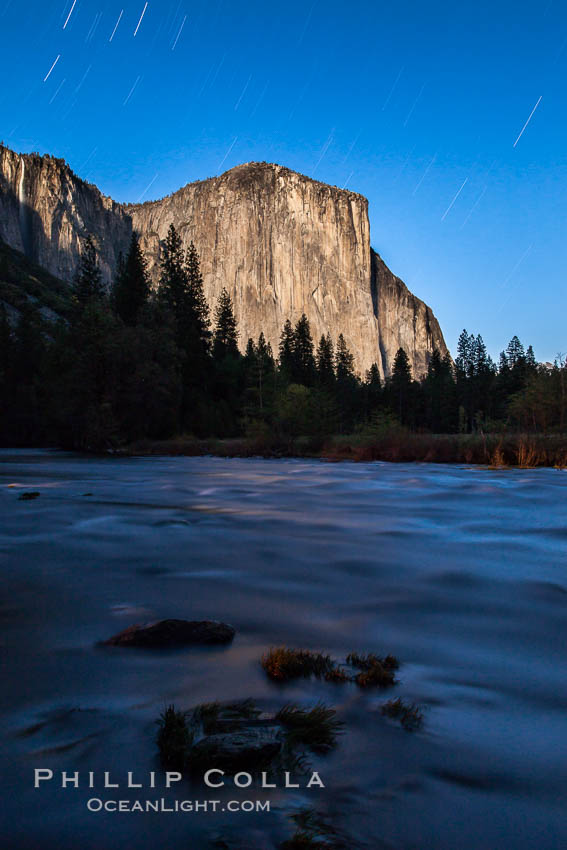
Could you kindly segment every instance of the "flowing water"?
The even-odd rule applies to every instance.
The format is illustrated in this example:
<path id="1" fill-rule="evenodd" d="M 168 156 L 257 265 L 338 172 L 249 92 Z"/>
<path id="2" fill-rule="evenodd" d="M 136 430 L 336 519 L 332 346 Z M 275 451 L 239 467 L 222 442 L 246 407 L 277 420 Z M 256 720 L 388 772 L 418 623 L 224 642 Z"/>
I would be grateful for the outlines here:
<path id="1" fill-rule="evenodd" d="M 1 702 L 5 772 L 2 801 L 8 813 L 2 832 L 3 848 L 207 848 L 212 837 L 238 837 L 241 848 L 273 848 L 291 832 L 288 815 L 307 805 L 330 815 L 355 840 L 373 848 L 545 850 L 567 846 L 567 733 L 567 568 L 566 473 L 550 469 L 502 471 L 439 465 L 335 464 L 314 461 L 199 458 L 94 459 L 53 452 L 0 452 L 3 680 Z M 127 770 L 147 783 L 150 770 L 162 781 L 155 745 L 155 720 L 169 702 L 183 709 L 204 701 L 248 698 L 270 710 L 292 700 L 310 706 L 321 700 L 336 707 L 346 727 L 335 752 L 310 759 L 327 787 L 323 789 L 208 789 L 187 779 L 173 789 L 125 789 Z M 278 687 L 267 680 L 258 661 L 268 647 L 285 643 L 328 652 L 340 659 L 352 650 L 395 654 L 400 658 L 399 685 L 388 691 L 360 691 L 357 686 L 305 680 Z M 96 643 L 135 622 L 167 617 L 222 619 L 236 626 L 237 636 L 230 647 L 162 652 L 100 648 Z M 89 812 L 85 804 L 91 799 L 237 800 L 271 800 L 271 813 Z M 393 695 L 417 702 L 425 712 L 424 728 L 411 734 L 381 715 L 380 706 Z M 60 788 L 60 772 L 95 773 L 96 788 Z M 33 789 L 33 768 L 53 769 L 55 779 Z M 100 788 L 104 770 L 122 788 Z M 19 501 L 20 492 L 38 490 L 36 501 Z"/>

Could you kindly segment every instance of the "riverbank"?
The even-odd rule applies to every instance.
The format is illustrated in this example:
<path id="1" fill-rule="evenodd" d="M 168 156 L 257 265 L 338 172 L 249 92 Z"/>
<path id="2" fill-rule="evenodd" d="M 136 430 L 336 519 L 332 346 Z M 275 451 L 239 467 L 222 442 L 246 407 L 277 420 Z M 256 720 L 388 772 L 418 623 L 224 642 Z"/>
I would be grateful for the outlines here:
<path id="1" fill-rule="evenodd" d="M 477 464 L 498 467 L 513 466 L 523 468 L 550 467 L 567 468 L 567 435 L 485 434 L 464 435 L 450 434 L 446 435 L 416 434 L 394 431 L 375 436 L 361 435 L 336 436 L 331 438 L 299 437 L 292 439 L 282 439 L 265 437 L 225 439 L 198 439 L 187 435 L 162 441 L 142 440 L 124 447 L 122 453 L 132 456 L 199 456 L 212 455 L 220 457 L 306 458 L 318 458 L 330 461 L 345 461 L 364 462 L 373 461 Z"/>

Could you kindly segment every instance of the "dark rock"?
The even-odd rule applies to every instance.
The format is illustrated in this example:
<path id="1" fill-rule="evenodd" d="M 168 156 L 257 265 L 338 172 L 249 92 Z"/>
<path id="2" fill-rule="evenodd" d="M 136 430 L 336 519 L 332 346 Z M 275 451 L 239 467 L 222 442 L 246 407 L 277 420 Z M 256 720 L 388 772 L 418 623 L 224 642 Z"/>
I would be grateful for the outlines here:
<path id="1" fill-rule="evenodd" d="M 127 647 L 156 648 L 165 648 L 189 645 L 209 645 L 230 643 L 235 635 L 235 629 L 228 624 L 216 621 L 191 621 L 176 619 L 168 619 L 160 621 L 133 625 L 104 642 L 107 645 Z"/>
<path id="2" fill-rule="evenodd" d="M 21 494 L 18 498 L 25 501 L 29 500 L 33 500 L 39 497 L 40 496 L 40 492 L 36 491 L 32 491 L 30 492 L 25 492 Z"/>
<path id="3" fill-rule="evenodd" d="M 266 765 L 280 753 L 282 746 L 280 738 L 280 728 L 276 726 L 263 726 L 259 727 L 249 727 L 233 732 L 224 734 L 220 733 L 207 736 L 194 745 L 190 752 L 189 757 L 190 764 L 195 767 L 202 765 L 233 771 L 240 769 L 245 770 L 258 766 Z"/>

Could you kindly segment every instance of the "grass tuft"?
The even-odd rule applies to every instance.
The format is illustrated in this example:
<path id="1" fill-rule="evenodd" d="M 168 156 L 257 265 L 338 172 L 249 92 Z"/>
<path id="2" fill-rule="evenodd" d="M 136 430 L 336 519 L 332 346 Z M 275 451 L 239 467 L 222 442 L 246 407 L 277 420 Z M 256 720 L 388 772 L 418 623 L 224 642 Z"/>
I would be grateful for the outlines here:
<path id="1" fill-rule="evenodd" d="M 197 706 L 193 712 L 193 720 L 202 724 L 204 733 L 206 734 L 210 734 L 214 732 L 220 711 L 220 705 L 217 701 L 210 703 L 204 703 Z"/>
<path id="2" fill-rule="evenodd" d="M 159 730 L 157 737 L 157 742 L 162 762 L 165 767 L 182 770 L 186 762 L 193 740 L 192 735 L 187 725 L 186 714 L 175 710 L 174 705 L 170 705 L 161 715 L 158 721 Z"/>
<path id="3" fill-rule="evenodd" d="M 286 729 L 286 739 L 290 747 L 301 745 L 309 747 L 313 752 L 320 753 L 329 752 L 336 744 L 337 736 L 341 733 L 343 725 L 336 717 L 336 711 L 320 703 L 310 710 L 300 708 L 295 705 L 286 705 L 277 713 L 276 718 Z"/>
<path id="4" fill-rule="evenodd" d="M 394 685 L 396 681 L 392 672 L 385 669 L 381 665 L 377 664 L 368 670 L 362 671 L 355 676 L 354 680 L 358 686 L 362 688 L 377 687 L 388 687 Z"/>
<path id="5" fill-rule="evenodd" d="M 263 656 L 261 660 L 262 667 L 272 680 L 282 682 L 298 678 L 307 678 L 312 675 L 318 678 L 322 678 L 334 671 L 335 665 L 330 656 L 305 650 L 298 650 L 283 646 L 270 649 L 268 653 Z"/>
<path id="6" fill-rule="evenodd" d="M 324 678 L 326 681 L 338 683 L 344 683 L 352 681 L 352 677 L 347 674 L 341 667 L 335 666 L 325 674 Z"/>
<path id="7" fill-rule="evenodd" d="M 404 729 L 408 731 L 414 731 L 420 728 L 423 722 L 423 713 L 419 707 L 414 703 L 405 703 L 401 697 L 396 699 L 390 700 L 383 705 L 381 710 L 382 714 L 393 719 L 399 720 Z"/>
<path id="8" fill-rule="evenodd" d="M 346 657 L 347 664 L 362 670 L 369 670 L 378 664 L 387 670 L 394 671 L 399 668 L 399 662 L 397 658 L 390 654 L 382 658 L 373 653 L 369 653 L 365 655 L 360 655 L 357 653 L 351 653 Z"/>
<path id="9" fill-rule="evenodd" d="M 354 676 L 354 680 L 361 688 L 374 687 L 389 687 L 396 683 L 394 672 L 399 666 L 399 662 L 394 656 L 390 655 L 382 658 L 372 653 L 364 655 L 360 655 L 356 653 L 350 653 L 347 657 L 347 663 L 361 671 Z"/>
<path id="10" fill-rule="evenodd" d="M 280 850 L 346 850 L 347 846 L 352 850 L 353 846 L 351 842 L 347 844 L 341 837 L 339 833 L 328 821 L 311 809 L 305 809 L 290 817 L 296 825 L 296 830 L 292 838 L 280 844 Z"/>

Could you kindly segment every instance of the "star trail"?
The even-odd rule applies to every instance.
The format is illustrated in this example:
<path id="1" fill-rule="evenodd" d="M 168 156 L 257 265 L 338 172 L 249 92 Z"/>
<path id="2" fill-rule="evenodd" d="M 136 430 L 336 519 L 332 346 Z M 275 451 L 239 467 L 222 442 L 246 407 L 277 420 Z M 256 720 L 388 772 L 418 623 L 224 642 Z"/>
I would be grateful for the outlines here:
<path id="1" fill-rule="evenodd" d="M 224 0 L 63 0 L 55 5 L 33 0 L 25 5 L 0 1 L 0 29 L 7 81 L 0 94 L 3 142 L 17 151 L 38 151 L 67 159 L 71 167 L 118 201 L 160 198 L 190 181 L 211 177 L 242 162 L 272 160 L 320 180 L 368 196 L 372 243 L 404 280 L 420 279 L 417 295 L 435 306 L 452 348 L 462 328 L 463 312 L 490 344 L 515 333 L 533 340 L 543 356 L 552 357 L 563 331 L 559 318 L 567 305 L 561 274 L 566 260 L 560 221 L 564 219 L 566 194 L 562 186 L 567 115 L 563 82 L 567 69 L 567 9 L 554 2 L 543 13 L 532 1 L 515 9 L 513 35 L 508 15 L 497 7 L 479 6 L 474 20 L 445 0 L 427 8 L 413 0 L 405 8 L 371 3 L 351 4 L 290 1 L 286 8 L 258 1 Z M 497 318 L 485 315 L 493 292 L 528 246 L 532 246 L 513 274 L 523 303 L 511 297 Z"/>

